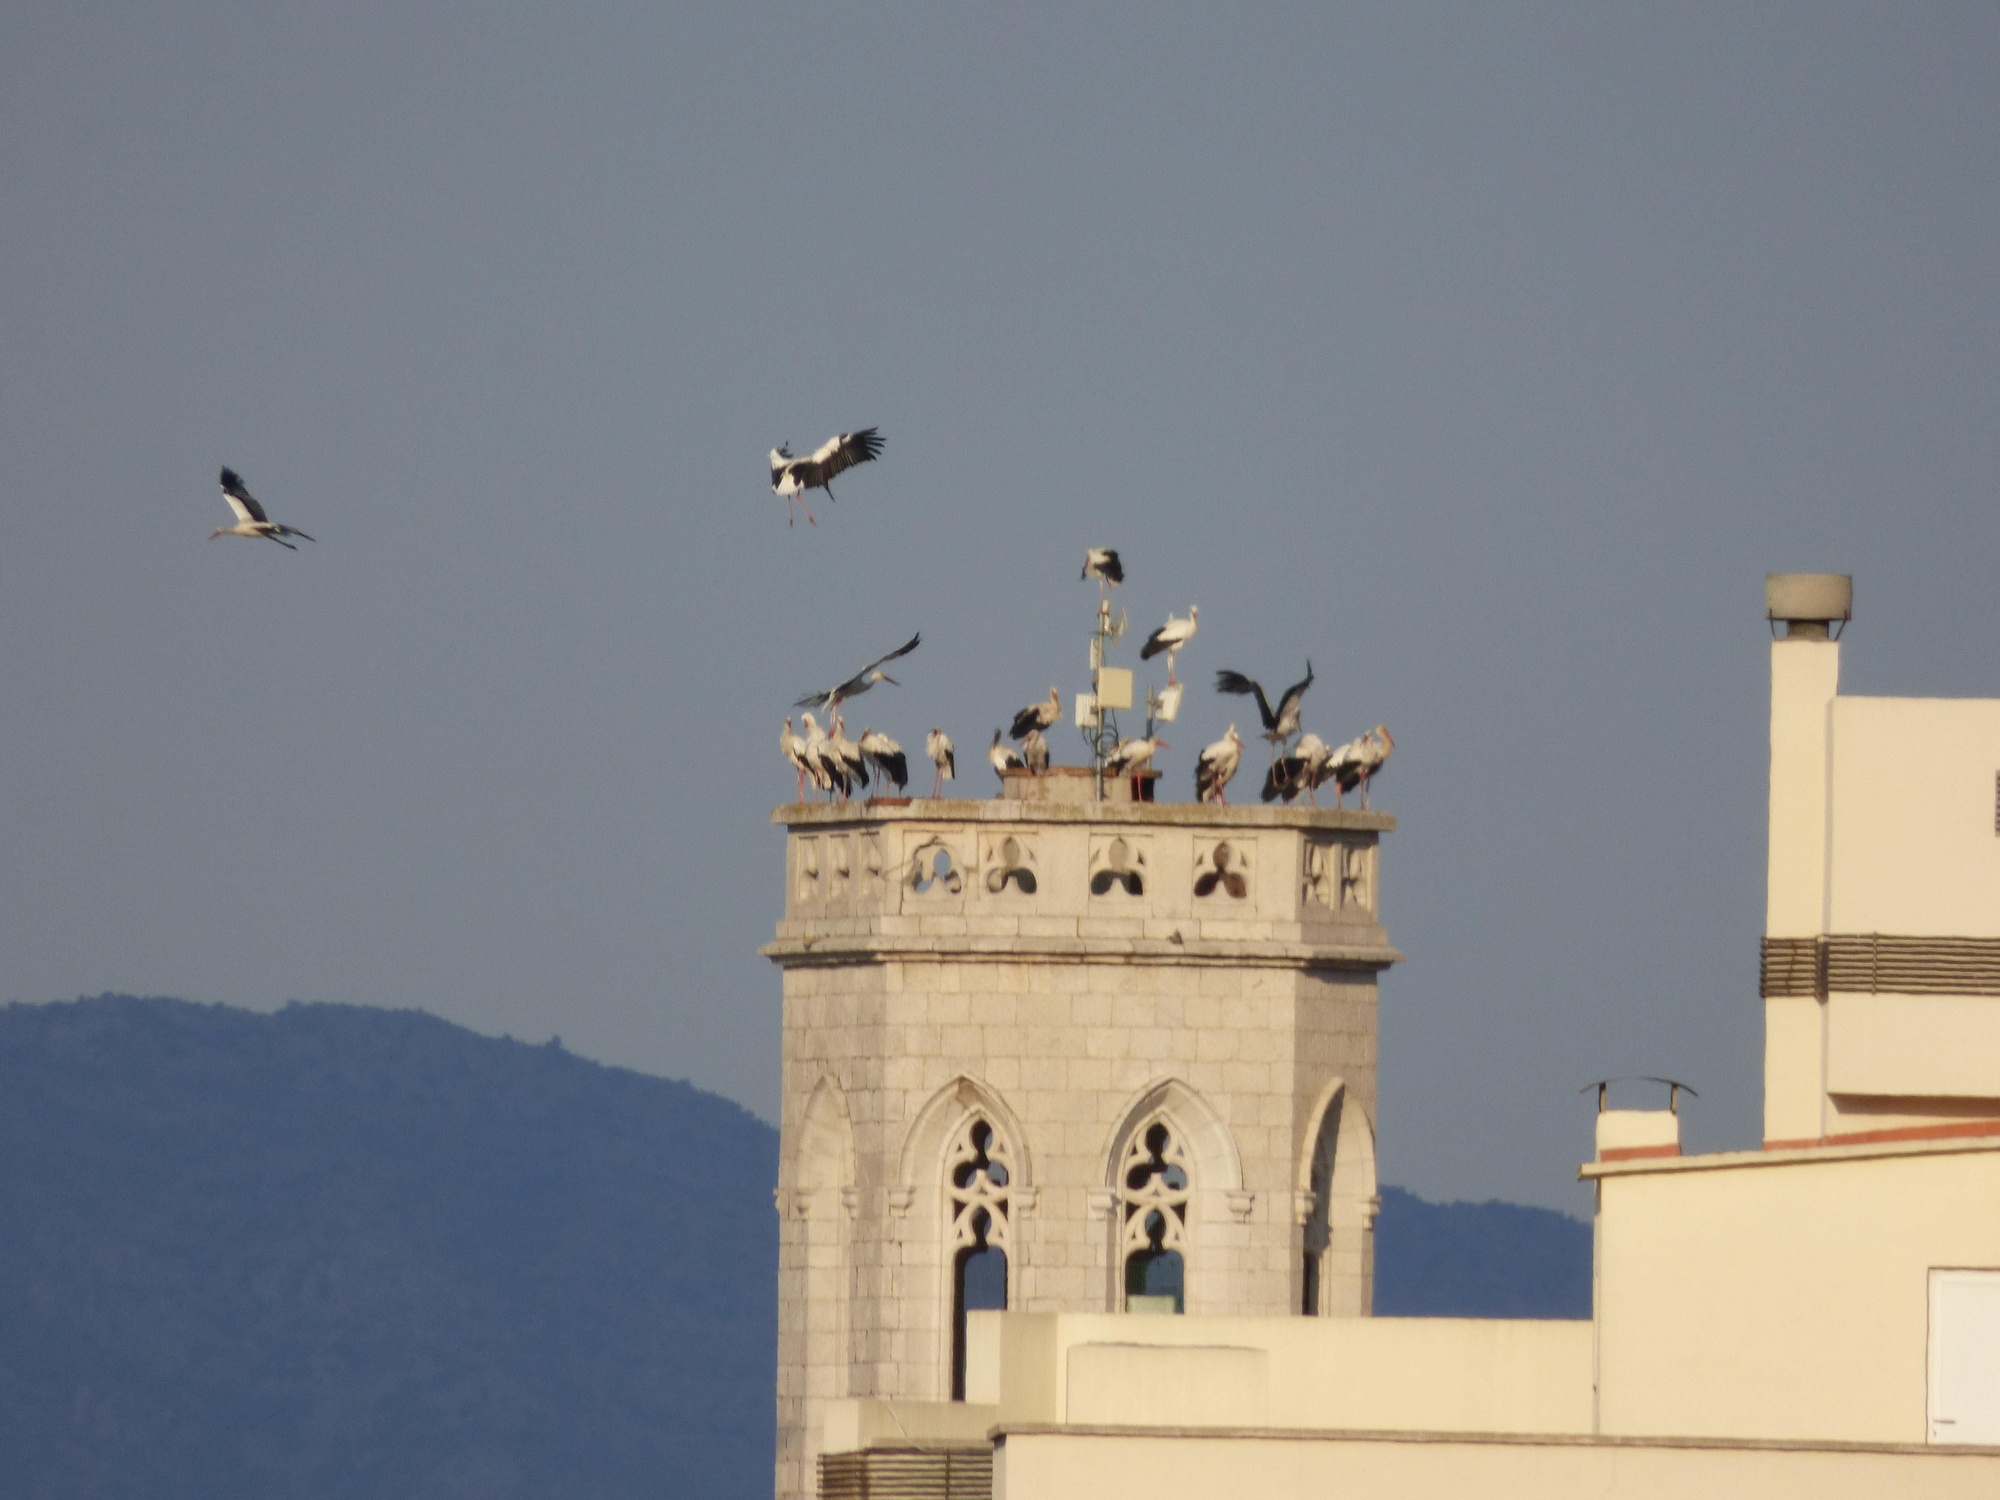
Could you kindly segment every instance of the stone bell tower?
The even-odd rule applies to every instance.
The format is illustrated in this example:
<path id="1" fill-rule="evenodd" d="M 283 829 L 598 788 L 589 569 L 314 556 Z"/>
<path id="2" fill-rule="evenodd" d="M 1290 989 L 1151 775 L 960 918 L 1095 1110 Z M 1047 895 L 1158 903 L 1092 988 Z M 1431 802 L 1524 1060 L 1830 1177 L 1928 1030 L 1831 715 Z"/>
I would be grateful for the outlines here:
<path id="1" fill-rule="evenodd" d="M 1115 783 L 1097 803 L 1087 774 L 1010 778 L 1002 799 L 784 805 L 772 817 L 787 828 L 784 916 L 764 953 L 784 971 L 777 1495 L 810 1496 L 828 1403 L 852 1396 L 947 1401 L 962 1396 L 965 1310 L 1366 1316 L 1371 1300 L 1378 973 L 1399 959 L 1380 922 L 1380 836 L 1396 826 L 1389 814 L 1292 806 L 1167 805 L 1131 800 L 1140 783 Z"/>

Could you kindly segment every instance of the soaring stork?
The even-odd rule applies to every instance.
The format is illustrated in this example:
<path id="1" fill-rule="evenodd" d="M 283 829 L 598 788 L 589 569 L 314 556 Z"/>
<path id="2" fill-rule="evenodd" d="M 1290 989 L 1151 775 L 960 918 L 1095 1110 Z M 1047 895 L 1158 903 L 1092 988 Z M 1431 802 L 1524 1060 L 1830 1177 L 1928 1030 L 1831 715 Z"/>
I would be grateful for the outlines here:
<path id="1" fill-rule="evenodd" d="M 807 709 L 824 707 L 836 711 L 843 702 L 868 691 L 878 680 L 901 686 L 898 681 L 879 669 L 885 663 L 906 655 L 918 647 L 921 638 L 919 632 L 902 646 L 872 662 L 845 681 L 831 688 L 806 696 L 795 702 L 795 707 Z"/>
<path id="2" fill-rule="evenodd" d="M 1008 736 L 1016 740 L 1023 740 L 1031 732 L 1047 730 L 1059 720 L 1061 712 L 1058 689 L 1052 685 L 1046 702 L 1038 702 L 1020 710 L 1014 717 Z"/>
<path id="3" fill-rule="evenodd" d="M 1261 684 L 1239 672 L 1225 670 L 1218 672 L 1215 685 L 1219 693 L 1237 695 L 1254 695 L 1264 729 L 1263 737 L 1271 744 L 1274 763 L 1281 747 L 1299 733 L 1303 696 L 1314 680 L 1313 669 L 1308 658 L 1306 677 L 1285 690 L 1274 711 L 1268 700 Z"/>
<path id="4" fill-rule="evenodd" d="M 1359 787 L 1362 808 L 1369 807 L 1369 786 L 1393 751 L 1394 742 L 1385 726 L 1378 724 L 1374 729 L 1339 747 L 1333 754 L 1331 773 L 1336 785 L 1336 806 L 1341 805 L 1341 794 Z"/>
<path id="5" fill-rule="evenodd" d="M 852 433 L 843 433 L 828 441 L 807 457 L 796 458 L 790 453 L 788 442 L 772 450 L 769 456 L 771 484 L 774 492 L 788 500 L 788 526 L 796 523 L 791 508 L 794 503 L 806 511 L 810 525 L 817 523 L 804 499 L 804 492 L 812 488 L 822 488 L 832 500 L 831 480 L 851 467 L 878 458 L 883 445 L 877 428 L 871 427 Z"/>
<path id="6" fill-rule="evenodd" d="M 1049 765 L 1050 753 L 1046 739 L 1039 729 L 1030 729 L 1022 742 L 1021 755 L 1023 763 L 1032 775 L 1040 775 L 1046 772 Z"/>
<path id="7" fill-rule="evenodd" d="M 1170 615 L 1166 623 L 1152 633 L 1140 651 L 1141 660 L 1150 659 L 1164 651 L 1168 658 L 1168 685 L 1175 684 L 1175 656 L 1196 633 L 1198 626 L 1198 607 L 1191 605 L 1189 617 L 1184 620 Z"/>
<path id="8" fill-rule="evenodd" d="M 311 542 L 315 539 L 291 526 L 269 521 L 261 505 L 248 491 L 239 475 L 224 466 L 220 472 L 220 483 L 223 496 L 238 518 L 236 525 L 215 529 L 209 539 L 227 535 L 269 539 L 290 550 L 298 549 L 282 538 L 292 535 Z"/>
<path id="9" fill-rule="evenodd" d="M 943 782 L 955 779 L 955 751 L 952 740 L 938 727 L 934 727 L 927 736 L 926 751 L 937 772 L 934 782 L 933 799 L 941 796 Z"/>
<path id="10" fill-rule="evenodd" d="M 1168 742 L 1156 737 L 1122 739 L 1106 756 L 1105 769 L 1107 774 L 1118 776 L 1132 775 L 1146 769 L 1152 758 L 1158 751 L 1169 747 Z"/>
<path id="11" fill-rule="evenodd" d="M 995 728 L 992 744 L 989 750 L 989 763 L 1001 779 L 1003 793 L 1007 771 L 1024 769 L 1025 764 L 1020 755 L 1011 748 L 1002 744 L 1002 730 Z"/>
<path id="12" fill-rule="evenodd" d="M 831 719 L 825 752 L 838 766 L 848 784 L 843 793 L 844 797 L 851 796 L 855 786 L 865 788 L 869 783 L 867 763 L 858 744 L 845 736 L 843 718 L 837 714 Z"/>
<path id="13" fill-rule="evenodd" d="M 1197 801 L 1210 801 L 1226 804 L 1225 788 L 1237 771 L 1242 751 L 1242 742 L 1235 725 L 1231 724 L 1224 737 L 1206 746 L 1199 756 L 1196 771 Z"/>
<path id="14" fill-rule="evenodd" d="M 1089 548 L 1086 554 L 1086 558 L 1080 578 L 1084 580 L 1096 577 L 1113 587 L 1123 583 L 1124 577 L 1118 552 L 1111 548 Z"/>
<path id="15" fill-rule="evenodd" d="M 902 747 L 890 737 L 865 727 L 858 743 L 861 753 L 876 770 L 878 785 L 893 782 L 899 795 L 906 789 L 908 780 L 907 762 Z"/>
<path id="16" fill-rule="evenodd" d="M 1300 737 L 1291 753 L 1275 758 L 1267 774 L 1261 794 L 1261 801 L 1269 802 L 1280 796 L 1289 804 L 1302 790 L 1307 793 L 1312 804 L 1316 806 L 1316 789 L 1330 777 L 1334 753 L 1318 735 L 1308 732 Z"/>
<path id="17" fill-rule="evenodd" d="M 796 768 L 798 775 L 798 801 L 805 802 L 804 791 L 805 781 L 809 772 L 805 755 L 807 744 L 805 738 L 793 731 L 791 717 L 786 717 L 780 739 L 781 750 L 786 759 Z"/>

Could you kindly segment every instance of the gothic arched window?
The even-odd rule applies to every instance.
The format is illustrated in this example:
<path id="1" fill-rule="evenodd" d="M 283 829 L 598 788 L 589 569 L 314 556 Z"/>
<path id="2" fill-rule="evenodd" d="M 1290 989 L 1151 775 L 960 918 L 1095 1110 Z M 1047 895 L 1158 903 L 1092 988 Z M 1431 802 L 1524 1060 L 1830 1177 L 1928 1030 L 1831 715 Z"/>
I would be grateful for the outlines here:
<path id="1" fill-rule="evenodd" d="M 1123 1213 L 1121 1248 L 1124 1257 L 1126 1310 L 1182 1313 L 1185 1309 L 1185 1277 L 1186 1213 L 1190 1189 L 1184 1148 L 1164 1120 L 1156 1120 L 1133 1137 L 1121 1166 L 1119 1182 Z"/>
<path id="2" fill-rule="evenodd" d="M 968 1311 L 1003 1310 L 1008 1306 L 1009 1185 L 1011 1176 L 1006 1145 L 987 1120 L 976 1115 L 969 1118 L 954 1140 L 946 1161 L 950 1230 L 948 1242 L 952 1268 L 952 1400 L 965 1400 L 966 1328 Z"/>

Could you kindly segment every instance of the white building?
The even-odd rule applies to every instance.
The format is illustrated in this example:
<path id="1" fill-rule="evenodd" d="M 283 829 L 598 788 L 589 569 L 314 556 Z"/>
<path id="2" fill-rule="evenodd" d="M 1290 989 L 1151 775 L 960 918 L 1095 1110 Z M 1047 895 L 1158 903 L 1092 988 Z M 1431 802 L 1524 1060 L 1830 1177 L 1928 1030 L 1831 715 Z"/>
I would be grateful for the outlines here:
<path id="1" fill-rule="evenodd" d="M 1576 1322 L 1369 1318 L 1375 975 L 1397 958 L 1378 923 L 1382 814 L 1030 801 L 788 809 L 787 916 L 771 949 L 786 978 L 778 1493 L 836 1495 L 1371 1495 L 2000 1494 L 2000 1396 L 2000 702 L 1842 698 L 1833 625 L 1849 615 L 1846 579 L 1789 574 L 1770 579 L 1772 691 L 1765 1142 L 1758 1150 L 1682 1157 L 1674 1114 L 1618 1110 L 1598 1116 L 1595 1318 Z"/>

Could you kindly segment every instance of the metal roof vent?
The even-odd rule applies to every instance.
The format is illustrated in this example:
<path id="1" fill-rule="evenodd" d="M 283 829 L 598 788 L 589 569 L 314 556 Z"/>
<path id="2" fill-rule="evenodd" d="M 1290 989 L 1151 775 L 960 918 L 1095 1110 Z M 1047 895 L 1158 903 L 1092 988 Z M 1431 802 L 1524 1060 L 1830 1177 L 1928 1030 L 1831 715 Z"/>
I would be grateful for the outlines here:
<path id="1" fill-rule="evenodd" d="M 1766 575 L 1765 587 L 1768 621 L 1786 625 L 1785 639 L 1837 639 L 1839 632 L 1834 626 L 1851 620 L 1853 587 L 1851 574 L 1775 573 Z"/>

